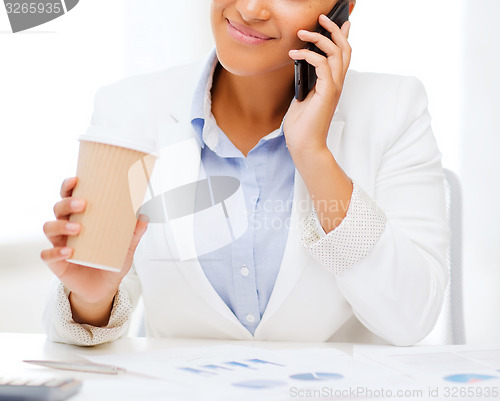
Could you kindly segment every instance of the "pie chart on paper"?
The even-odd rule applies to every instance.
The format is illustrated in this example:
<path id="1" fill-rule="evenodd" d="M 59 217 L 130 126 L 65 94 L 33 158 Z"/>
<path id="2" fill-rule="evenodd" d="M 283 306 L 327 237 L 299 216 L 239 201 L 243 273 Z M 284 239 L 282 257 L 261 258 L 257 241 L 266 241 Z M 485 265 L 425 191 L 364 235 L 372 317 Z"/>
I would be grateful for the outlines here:
<path id="1" fill-rule="evenodd" d="M 342 379 L 344 376 L 340 374 L 335 373 L 319 372 L 314 372 L 310 373 L 303 373 L 291 375 L 290 376 L 291 379 L 299 380 L 304 381 L 318 381 L 337 380 Z"/>
<path id="2" fill-rule="evenodd" d="M 233 383 L 233 386 L 238 387 L 257 390 L 260 389 L 269 389 L 278 387 L 286 385 L 287 383 L 283 381 L 269 380 L 264 380 L 260 379 L 262 380 L 252 380 L 244 381 Z"/>
<path id="3" fill-rule="evenodd" d="M 454 374 L 456 375 L 452 375 L 444 377 L 444 380 L 452 382 L 461 383 L 475 383 L 484 381 L 488 380 L 497 379 L 500 377 L 495 376 L 480 374 Z"/>

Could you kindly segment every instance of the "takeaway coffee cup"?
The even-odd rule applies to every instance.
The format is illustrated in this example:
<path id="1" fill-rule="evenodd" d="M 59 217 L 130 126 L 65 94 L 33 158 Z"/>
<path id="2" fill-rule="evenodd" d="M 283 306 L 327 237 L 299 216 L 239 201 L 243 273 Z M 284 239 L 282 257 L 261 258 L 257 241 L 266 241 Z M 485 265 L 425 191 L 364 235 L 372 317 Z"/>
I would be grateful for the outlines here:
<path id="1" fill-rule="evenodd" d="M 155 156 L 135 150 L 117 146 L 89 141 L 81 140 L 79 154 L 77 170 L 78 181 L 72 196 L 76 198 L 85 199 L 87 203 L 84 213 L 70 215 L 70 221 L 81 223 L 81 230 L 78 236 L 69 236 L 67 246 L 74 249 L 73 255 L 69 262 L 94 268 L 115 271 L 120 271 L 123 267 L 137 221 L 136 213 L 144 198 L 149 180 L 155 163 Z"/>

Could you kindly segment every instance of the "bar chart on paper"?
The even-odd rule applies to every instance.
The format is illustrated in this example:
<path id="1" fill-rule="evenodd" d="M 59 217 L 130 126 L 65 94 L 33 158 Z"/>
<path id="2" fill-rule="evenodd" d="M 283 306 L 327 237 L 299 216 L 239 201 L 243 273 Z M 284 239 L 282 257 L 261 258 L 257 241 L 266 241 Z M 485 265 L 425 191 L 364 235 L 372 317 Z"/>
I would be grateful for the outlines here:
<path id="1" fill-rule="evenodd" d="M 126 355 L 103 355 L 90 358 L 94 362 L 111 364 L 122 367 L 133 372 L 150 375 L 182 385 L 191 386 L 195 382 L 198 387 L 214 394 L 238 397 L 242 394 L 254 393 L 262 399 L 280 398 L 289 393 L 290 389 L 311 388 L 320 388 L 328 384 L 336 388 L 352 386 L 361 382 L 366 383 L 374 382 L 394 375 L 393 371 L 373 364 L 357 361 L 350 356 L 334 348 L 287 350 L 269 350 L 229 345 L 214 346 L 190 349 L 166 349 Z"/>

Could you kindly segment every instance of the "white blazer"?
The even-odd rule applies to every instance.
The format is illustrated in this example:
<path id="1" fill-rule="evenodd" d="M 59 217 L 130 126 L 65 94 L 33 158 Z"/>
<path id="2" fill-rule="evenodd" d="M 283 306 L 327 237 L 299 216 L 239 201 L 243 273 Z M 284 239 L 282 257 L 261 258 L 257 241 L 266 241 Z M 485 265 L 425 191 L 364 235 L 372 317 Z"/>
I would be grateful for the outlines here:
<path id="1" fill-rule="evenodd" d="M 347 75 L 343 92 L 330 129 L 328 145 L 339 165 L 371 198 L 386 215 L 385 229 L 366 257 L 349 267 L 343 275 L 334 274 L 318 261 L 301 243 L 305 219 L 313 210 L 301 176 L 296 172 L 291 225 L 281 267 L 270 299 L 261 321 L 253 335 L 242 325 L 212 287 L 196 258 L 180 260 L 168 243 L 171 239 L 162 224 L 150 224 L 136 251 L 133 267 L 121 286 L 134 305 L 142 293 L 145 307 L 147 335 L 155 337 L 196 337 L 221 339 L 311 341 L 341 341 L 387 343 L 406 345 L 417 343 L 431 330 L 440 312 L 448 276 L 446 257 L 449 235 L 446 216 L 441 156 L 431 129 L 425 90 L 415 78 L 350 71 Z M 202 62 L 191 65 L 129 78 L 101 89 L 96 96 L 92 125 L 82 139 L 90 139 L 152 151 L 170 145 L 180 157 L 165 158 L 163 167 L 156 166 L 155 171 L 163 172 L 157 183 L 164 190 L 179 184 L 179 173 L 184 183 L 197 181 L 200 167 L 200 145 L 191 126 L 190 115 L 193 93 L 203 67 Z M 45 319 L 54 319 L 49 312 Z M 295 204 L 308 205 L 298 208 Z"/>

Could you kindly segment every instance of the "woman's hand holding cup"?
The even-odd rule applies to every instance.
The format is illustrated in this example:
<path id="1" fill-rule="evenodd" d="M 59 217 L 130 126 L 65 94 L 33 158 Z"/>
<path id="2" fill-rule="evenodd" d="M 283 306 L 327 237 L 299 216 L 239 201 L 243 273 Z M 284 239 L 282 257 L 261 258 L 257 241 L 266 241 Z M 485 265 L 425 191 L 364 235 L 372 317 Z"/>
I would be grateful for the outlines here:
<path id="1" fill-rule="evenodd" d="M 77 176 L 65 180 L 62 185 L 60 193 L 62 200 L 56 203 L 54 207 L 55 221 L 50 221 L 44 224 L 44 233 L 54 247 L 42 251 L 41 258 L 71 293 L 70 298 L 74 320 L 80 323 L 86 323 L 98 326 L 106 325 L 109 318 L 114 297 L 123 278 L 129 271 L 132 263 L 135 250 L 142 236 L 145 232 L 148 224 L 146 216 L 141 215 L 136 225 L 123 268 L 120 272 L 115 272 L 92 268 L 68 262 L 67 259 L 72 257 L 73 249 L 65 246 L 69 236 L 76 236 L 82 231 L 79 223 L 69 221 L 70 215 L 84 212 L 86 205 L 85 200 L 71 197 L 77 182 Z"/>

